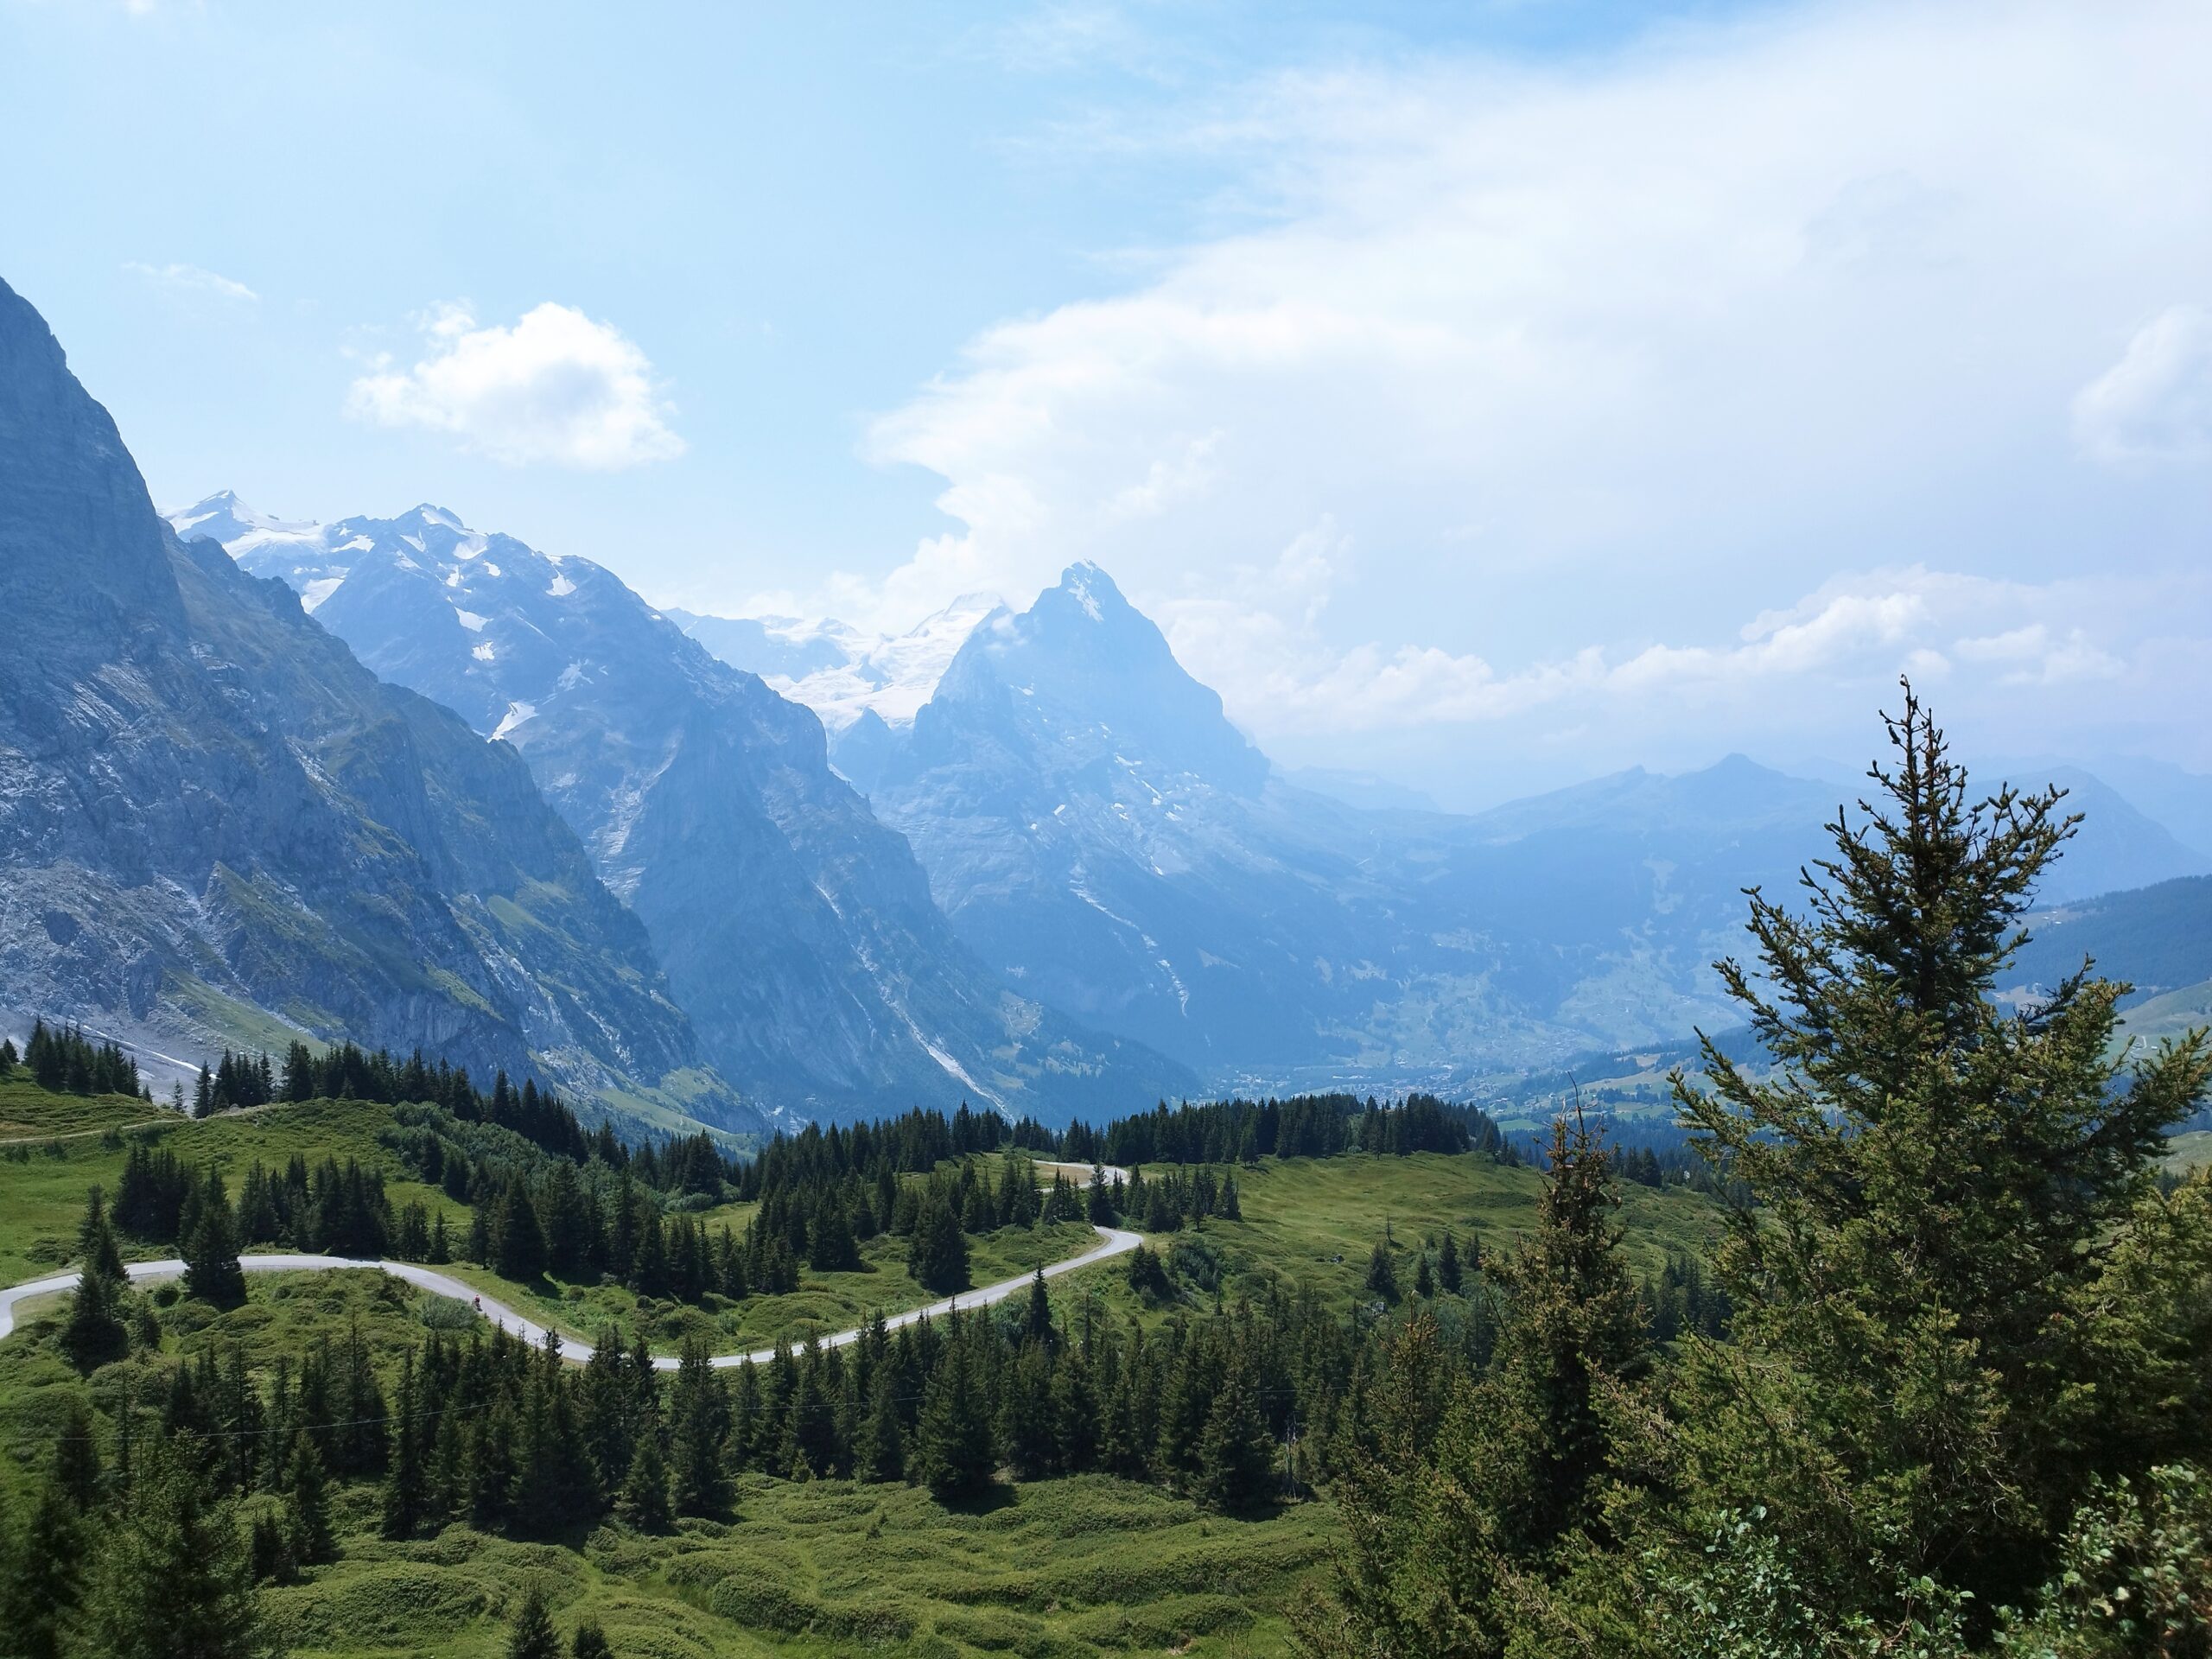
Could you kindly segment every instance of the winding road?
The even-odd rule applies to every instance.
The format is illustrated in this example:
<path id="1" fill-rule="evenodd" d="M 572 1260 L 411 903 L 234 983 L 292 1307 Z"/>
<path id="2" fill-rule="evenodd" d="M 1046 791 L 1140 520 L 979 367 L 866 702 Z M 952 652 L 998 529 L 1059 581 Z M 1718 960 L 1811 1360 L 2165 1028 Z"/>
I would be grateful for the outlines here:
<path id="1" fill-rule="evenodd" d="M 372 1268 L 429 1292 L 471 1304 L 493 1325 L 535 1346 L 545 1342 L 546 1330 L 466 1283 L 427 1266 L 387 1260 L 303 1254 L 242 1255 L 239 1264 L 248 1273 Z M 1033 1275 L 1027 1274 L 885 1318 L 886 1327 L 894 1330 L 927 1318 L 942 1317 L 960 1307 L 976 1308 L 1001 1301 L 1029 1286 Z M 76 1289 L 79 1275 L 73 1270 L 0 1290 L 0 1340 L 13 1332 L 18 1303 Z M 1135 1232 L 1101 1226 L 1095 1229 L 1103 1242 L 1083 1255 L 1042 1267 L 1047 1279 L 1077 1270 L 1135 1249 L 1141 1240 Z M 127 1264 L 126 1272 L 134 1282 L 153 1282 L 182 1276 L 186 1264 L 179 1258 Z M 774 1348 L 711 1357 L 711 1365 L 731 1369 L 749 1361 L 763 1363 L 773 1357 Z M 562 1357 L 579 1363 L 588 1362 L 594 1352 L 590 1344 L 563 1336 Z M 824 1346 L 841 1346 L 859 1339 L 867 1325 L 819 1338 Z M 655 1357 L 656 1370 L 674 1371 L 679 1363 L 674 1357 Z"/>

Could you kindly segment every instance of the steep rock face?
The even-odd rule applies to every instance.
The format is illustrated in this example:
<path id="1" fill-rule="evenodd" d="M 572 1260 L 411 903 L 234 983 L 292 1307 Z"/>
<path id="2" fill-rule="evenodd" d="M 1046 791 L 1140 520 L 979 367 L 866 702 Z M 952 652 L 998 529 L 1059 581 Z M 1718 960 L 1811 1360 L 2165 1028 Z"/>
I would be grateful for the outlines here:
<path id="1" fill-rule="evenodd" d="M 185 535 L 220 534 L 243 567 L 283 579 L 377 671 L 436 699 L 520 753 L 544 793 L 588 846 L 601 874 L 645 922 L 710 1058 L 753 1099 L 803 1115 L 842 1116 L 968 1099 L 1050 1118 L 1120 1110 L 1193 1086 L 1189 1073 L 1132 1044 L 1085 1032 L 985 969 L 948 926 L 910 849 L 830 767 L 820 721 L 712 655 L 595 563 L 547 556 L 507 537 L 474 533 L 443 509 L 419 507 L 394 519 L 350 518 L 326 527 L 281 524 L 213 496 L 175 517 Z"/>
<path id="2" fill-rule="evenodd" d="M 922 856 L 938 898 L 978 954 L 1048 1001 L 1175 1055 L 1221 1086 L 1436 1083 L 1606 1045 L 1676 1036 L 1721 1008 L 1708 965 L 1740 920 L 1743 882 L 1789 877 L 1833 804 L 1825 791 L 1736 761 L 1682 780 L 1631 774 L 1487 819 L 1357 809 L 1284 783 L 1224 717 L 1217 697 L 1182 670 L 1158 631 L 1093 566 L 1077 565 L 1026 613 L 998 613 L 976 629 L 909 729 L 848 728 L 836 758 Z"/>
<path id="3" fill-rule="evenodd" d="M 0 997 L 18 1010 L 77 1017 L 190 1052 L 215 1039 L 270 1044 L 296 1032 L 407 1049 L 417 1044 L 479 1067 L 505 1066 L 612 1098 L 676 1077 L 702 1111 L 735 1127 L 754 1122 L 712 1079 L 689 1074 L 696 1055 L 690 1026 L 667 994 L 644 930 L 597 879 L 575 836 L 541 799 L 519 760 L 419 696 L 380 683 L 275 582 L 256 580 L 206 543 L 187 550 L 155 512 L 112 422 L 70 374 L 60 347 L 30 305 L 0 283 L 0 594 L 15 625 L 0 675 Z"/>
<path id="4" fill-rule="evenodd" d="M 1185 1060 L 1218 1087 L 1453 1085 L 1488 1071 L 1555 1061 L 1582 1051 L 1681 1039 L 1694 1024 L 1732 1021 L 1711 963 L 1743 949 L 1744 887 L 1793 893 L 1799 868 L 1827 850 L 1825 826 L 1856 790 L 1789 777 L 1737 756 L 1681 777 L 1634 770 L 1478 815 L 1362 810 L 1286 783 L 1225 720 L 1217 696 L 1184 672 L 1159 632 L 1094 566 L 1075 565 L 1025 613 L 999 611 L 976 627 L 907 729 L 863 718 L 840 734 L 834 758 L 913 844 L 956 927 L 985 960 L 1050 1002 Z M 2045 885 L 2046 898 L 2063 899 L 2202 868 L 2202 861 L 2089 776 L 2060 772 L 2090 818 Z"/>

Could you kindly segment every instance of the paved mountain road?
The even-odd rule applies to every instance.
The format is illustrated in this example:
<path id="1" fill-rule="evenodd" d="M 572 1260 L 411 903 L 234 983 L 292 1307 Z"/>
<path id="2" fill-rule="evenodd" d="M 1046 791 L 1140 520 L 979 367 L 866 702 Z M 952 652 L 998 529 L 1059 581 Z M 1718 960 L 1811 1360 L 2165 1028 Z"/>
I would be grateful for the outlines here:
<path id="1" fill-rule="evenodd" d="M 544 1343 L 546 1330 L 471 1286 L 429 1267 L 395 1261 L 304 1254 L 242 1255 L 240 1263 L 248 1273 L 373 1268 L 430 1292 L 472 1304 L 491 1324 L 534 1345 Z M 886 1326 L 894 1329 L 963 1307 L 974 1308 L 996 1303 L 1024 1289 L 1032 1281 L 1027 1274 L 886 1318 Z M 0 1290 L 0 1340 L 13 1333 L 16 1306 L 22 1301 L 74 1290 L 79 1274 L 68 1271 Z M 1096 1226 L 1103 1243 L 1083 1255 L 1045 1266 L 1041 1271 L 1050 1279 L 1135 1249 L 1141 1240 L 1135 1231 Z M 181 1277 L 186 1267 L 181 1259 L 130 1263 L 125 1270 L 133 1281 L 148 1282 Z M 748 1359 L 763 1363 L 773 1357 L 773 1349 L 713 1357 L 710 1363 L 718 1368 L 735 1367 Z M 563 1337 L 563 1357 L 582 1363 L 592 1358 L 591 1344 Z M 858 1339 L 865 1325 L 821 1338 L 824 1346 L 840 1346 Z M 656 1370 L 674 1370 L 679 1363 L 673 1357 L 655 1357 Z"/>

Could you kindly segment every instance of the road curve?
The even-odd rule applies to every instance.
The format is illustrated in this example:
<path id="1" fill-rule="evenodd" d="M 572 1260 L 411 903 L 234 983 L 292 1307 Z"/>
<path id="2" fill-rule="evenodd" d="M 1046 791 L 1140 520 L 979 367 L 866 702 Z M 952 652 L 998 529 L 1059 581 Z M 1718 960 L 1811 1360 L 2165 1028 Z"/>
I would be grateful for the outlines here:
<path id="1" fill-rule="evenodd" d="M 492 1325 L 535 1346 L 544 1343 L 547 1331 L 469 1285 L 423 1265 L 385 1260 L 305 1254 L 242 1255 L 239 1264 L 249 1273 L 373 1268 L 430 1292 L 472 1304 Z M 895 1329 L 962 1308 L 975 1308 L 999 1302 L 1028 1287 L 1032 1275 L 1025 1274 L 885 1318 L 887 1328 Z M 16 1304 L 39 1297 L 73 1291 L 79 1274 L 69 1271 L 0 1290 L 0 1340 L 13 1333 Z M 1101 1226 L 1095 1229 L 1103 1242 L 1083 1255 L 1045 1266 L 1041 1271 L 1050 1279 L 1134 1250 L 1141 1241 L 1135 1232 Z M 181 1259 L 130 1263 L 125 1269 L 132 1281 L 150 1282 L 182 1276 L 186 1266 Z M 773 1347 L 752 1352 L 715 1356 L 709 1361 L 715 1368 L 734 1368 L 749 1360 L 762 1363 L 773 1357 Z M 563 1336 L 562 1357 L 580 1363 L 591 1359 L 594 1351 L 590 1344 Z M 856 1341 L 868 1327 L 862 1326 L 820 1338 L 823 1346 L 840 1346 Z M 679 1362 L 673 1357 L 655 1357 L 656 1370 L 674 1371 Z"/>

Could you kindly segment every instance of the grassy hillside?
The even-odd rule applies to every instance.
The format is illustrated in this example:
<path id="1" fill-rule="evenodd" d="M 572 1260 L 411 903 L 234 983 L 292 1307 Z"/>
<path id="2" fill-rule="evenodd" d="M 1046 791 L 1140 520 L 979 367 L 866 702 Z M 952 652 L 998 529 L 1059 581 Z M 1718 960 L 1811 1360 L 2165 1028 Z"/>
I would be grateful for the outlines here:
<path id="1" fill-rule="evenodd" d="M 745 1473 L 727 1520 L 686 1519 L 663 1536 L 610 1522 L 553 1541 L 524 1542 L 454 1523 L 426 1538 L 385 1540 L 373 1484 L 332 1484 L 339 1558 L 264 1594 L 275 1632 L 300 1659 L 391 1659 L 426 1654 L 486 1659 L 505 1653 L 508 1618 L 527 1587 L 546 1594 L 563 1632 L 588 1616 L 624 1656 L 823 1655 L 862 1649 L 944 1659 L 961 1654 L 1245 1656 L 1285 1651 L 1290 1594 L 1335 1548 L 1338 1522 L 1325 1499 L 1224 1516 L 1159 1484 L 1096 1473 L 997 1486 L 986 1499 L 948 1507 L 919 1488 L 832 1479 L 797 1482 Z M 1281 1282 L 1311 1289 L 1334 1308 L 1362 1300 L 1368 1255 L 1389 1230 L 1410 1285 L 1414 1253 L 1446 1230 L 1489 1255 L 1507 1249 L 1531 1226 L 1541 1177 L 1474 1155 L 1267 1160 L 1236 1173 L 1243 1213 L 1153 1241 L 1170 1265 L 1174 1296 L 1140 1302 L 1120 1260 L 1052 1281 L 1052 1299 L 1065 1329 L 1084 1313 L 1159 1328 Z M 466 1312 L 371 1272 L 251 1276 L 245 1306 L 220 1313 L 165 1285 L 143 1298 L 132 1355 L 84 1380 L 61 1359 L 56 1338 L 65 1299 L 24 1311 L 16 1335 L 0 1344 L 0 1498 L 12 1512 L 26 1499 L 73 1398 L 99 1403 L 104 1423 L 132 1398 L 150 1424 L 181 1361 L 237 1357 L 264 1387 L 277 1367 L 358 1331 L 390 1395 L 402 1354 Z M 13 1109 L 41 1133 L 0 1160 L 0 1281 L 15 1282 L 67 1262 L 88 1185 L 113 1185 L 133 1137 L 157 1135 L 188 1166 L 217 1165 L 236 1181 L 250 1162 L 355 1158 L 383 1172 L 394 1205 L 419 1201 L 465 1231 L 467 1208 L 416 1180 L 379 1141 L 394 1108 L 327 1100 L 213 1119 L 136 1124 L 118 1102 L 42 1098 Z M 687 1329 L 706 1328 L 723 1350 L 845 1323 L 921 1300 L 894 1241 L 868 1246 L 872 1274 L 810 1274 L 797 1294 L 691 1309 L 640 1301 L 614 1287 L 517 1286 L 462 1263 L 449 1269 L 554 1325 L 592 1335 L 610 1318 L 665 1346 Z M 1637 1272 L 1710 1239 L 1718 1211 L 1694 1194 L 1630 1187 L 1621 1213 Z M 971 1238 L 973 1281 L 982 1285 L 1095 1242 L 1084 1225 Z M 748 1209 L 728 1205 L 706 1215 L 741 1227 Z M 264 1494 L 245 1500 L 249 1517 L 278 1501 Z"/>
<path id="2" fill-rule="evenodd" d="M 174 1114 L 130 1094 L 83 1096 L 48 1092 L 21 1074 L 0 1081 L 0 1145 L 23 1141 L 38 1141 L 54 1135 L 87 1135 L 123 1125 L 174 1121 Z"/>

